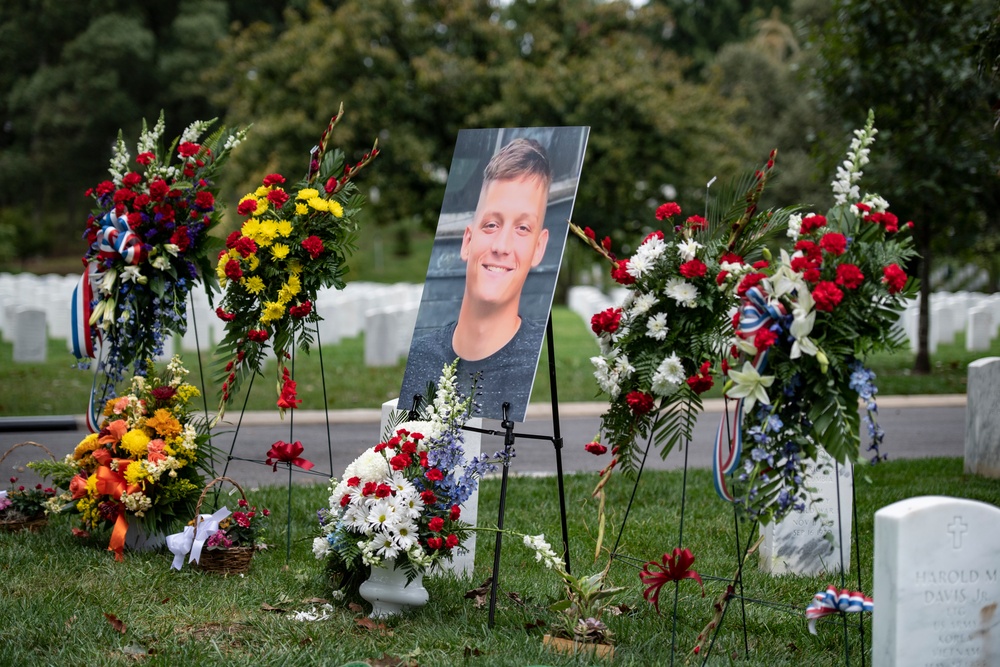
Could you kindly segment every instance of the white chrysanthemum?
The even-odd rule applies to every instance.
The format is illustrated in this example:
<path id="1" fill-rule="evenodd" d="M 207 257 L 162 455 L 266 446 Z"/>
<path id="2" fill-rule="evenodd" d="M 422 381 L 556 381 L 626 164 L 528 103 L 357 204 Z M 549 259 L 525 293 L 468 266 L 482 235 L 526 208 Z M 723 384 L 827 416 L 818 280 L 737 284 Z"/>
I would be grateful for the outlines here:
<path id="1" fill-rule="evenodd" d="M 664 358 L 659 365 L 653 376 L 651 388 L 654 394 L 661 396 L 665 396 L 674 392 L 685 380 L 685 373 L 681 360 L 675 353 L 671 353 L 668 357 Z"/>
<path id="2" fill-rule="evenodd" d="M 607 359 L 602 356 L 596 356 L 591 358 L 591 362 L 595 367 L 594 376 L 601 390 L 606 393 L 614 399 L 619 395 L 620 391 L 618 384 L 618 377 L 611 366 L 607 363 Z"/>
<path id="3" fill-rule="evenodd" d="M 667 244 L 662 239 L 657 236 L 652 236 L 638 247 L 633 257 L 638 257 L 646 263 L 651 265 L 655 263 L 667 248 Z"/>
<path id="4" fill-rule="evenodd" d="M 697 250 L 705 246 L 692 239 L 688 239 L 678 243 L 677 246 L 680 256 L 685 262 L 695 259 Z"/>
<path id="5" fill-rule="evenodd" d="M 669 297 L 677 301 L 679 305 L 685 306 L 691 308 L 696 307 L 696 300 L 698 296 L 698 290 L 694 285 L 680 278 L 673 278 L 668 280 L 665 289 L 665 294 Z"/>
<path id="6" fill-rule="evenodd" d="M 669 329 L 667 325 L 667 317 L 666 313 L 659 313 L 648 319 L 647 326 L 646 336 L 661 341 L 665 339 Z"/>
<path id="7" fill-rule="evenodd" d="M 324 537 L 317 537 L 313 539 L 312 550 L 316 559 L 325 559 L 329 554 L 331 550 L 328 540 Z"/>
<path id="8" fill-rule="evenodd" d="M 384 455 L 380 452 L 375 452 L 373 448 L 369 448 L 347 467 L 342 478 L 344 482 L 354 477 L 360 478 L 362 484 L 372 481 L 383 481 L 390 473 L 390 467 Z"/>
<path id="9" fill-rule="evenodd" d="M 638 254 L 630 258 L 627 265 L 627 270 L 628 274 L 637 280 L 642 278 L 644 274 L 648 273 L 653 268 L 653 263 L 647 258 Z"/>
<path id="10" fill-rule="evenodd" d="M 659 302 L 658 298 L 652 293 L 643 293 L 636 297 L 630 310 L 631 317 L 642 315 L 646 313 L 655 305 Z"/>
<path id="11" fill-rule="evenodd" d="M 614 369 L 623 379 L 627 379 L 629 377 L 635 372 L 635 368 L 631 365 L 627 356 L 623 354 L 621 354 L 615 358 Z"/>
<path id="12" fill-rule="evenodd" d="M 396 427 L 396 431 L 403 429 L 410 433 L 418 433 L 423 436 L 417 449 L 422 451 L 427 449 L 427 441 L 438 438 L 444 433 L 444 424 L 439 421 L 418 420 L 404 422 Z M 395 430 L 390 436 L 395 434 Z"/>

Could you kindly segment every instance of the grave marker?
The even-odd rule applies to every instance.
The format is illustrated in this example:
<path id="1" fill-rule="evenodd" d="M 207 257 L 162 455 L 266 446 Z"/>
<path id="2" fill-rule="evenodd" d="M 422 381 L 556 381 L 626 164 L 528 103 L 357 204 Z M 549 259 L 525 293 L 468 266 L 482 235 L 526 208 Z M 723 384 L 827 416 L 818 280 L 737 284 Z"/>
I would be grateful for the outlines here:
<path id="1" fill-rule="evenodd" d="M 986 357 L 972 362 L 968 368 L 966 420 L 964 458 L 964 471 L 967 473 L 1000 479 L 1000 412 L 997 408 L 1000 403 L 1000 357 Z"/>

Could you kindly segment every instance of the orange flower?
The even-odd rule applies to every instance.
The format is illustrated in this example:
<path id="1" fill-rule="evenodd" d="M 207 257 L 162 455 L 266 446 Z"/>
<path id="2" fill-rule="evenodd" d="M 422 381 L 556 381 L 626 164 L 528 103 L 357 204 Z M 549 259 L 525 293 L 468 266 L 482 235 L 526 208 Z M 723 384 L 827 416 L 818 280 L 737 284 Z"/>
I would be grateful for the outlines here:
<path id="1" fill-rule="evenodd" d="M 99 437 L 98 443 L 102 444 L 115 444 L 119 442 L 124 435 L 129 429 L 126 421 L 119 419 L 109 423 L 104 429 L 107 433 Z"/>
<path id="2" fill-rule="evenodd" d="M 164 449 L 167 445 L 163 440 L 158 438 L 151 441 L 147 448 L 147 457 L 150 463 L 156 463 L 165 459 Z"/>
<path id="3" fill-rule="evenodd" d="M 155 411 L 153 416 L 147 419 L 145 425 L 148 428 L 152 429 L 163 438 L 172 438 L 180 435 L 182 428 L 178 420 L 172 416 L 169 410 L 161 408 Z"/>

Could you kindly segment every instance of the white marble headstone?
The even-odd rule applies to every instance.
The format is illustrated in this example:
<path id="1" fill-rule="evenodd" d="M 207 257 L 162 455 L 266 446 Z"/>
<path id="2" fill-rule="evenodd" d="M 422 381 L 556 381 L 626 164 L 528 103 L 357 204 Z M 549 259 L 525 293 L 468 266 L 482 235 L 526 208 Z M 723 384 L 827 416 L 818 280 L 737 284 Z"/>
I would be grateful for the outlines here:
<path id="1" fill-rule="evenodd" d="M 13 361 L 18 362 L 45 362 L 47 354 L 47 338 L 46 313 L 42 309 L 23 306 L 19 306 L 13 310 L 12 318 L 13 324 Z M 9 318 L 12 313 L 8 312 Z"/>
<path id="2" fill-rule="evenodd" d="M 924 495 L 897 502 L 876 512 L 875 523 L 873 642 L 873 667 L 994 667 L 1000 664 L 1000 511 L 993 505 L 965 499 Z"/>
<path id="3" fill-rule="evenodd" d="M 964 471 L 968 473 L 1000 479 L 1000 409 L 1000 357 L 986 357 L 970 363 L 968 367 L 966 421 L 964 457 Z"/>
<path id="4" fill-rule="evenodd" d="M 826 452 L 821 450 L 819 463 L 809 463 L 806 475 L 806 485 L 814 488 L 813 501 L 801 512 L 791 512 L 782 521 L 761 527 L 760 531 L 765 537 L 759 548 L 761 570 L 773 574 L 791 574 L 813 576 L 826 572 L 840 572 L 842 557 L 845 572 L 850 570 L 852 513 L 853 507 L 852 487 L 853 483 L 853 468 L 851 464 L 837 465 Z"/>
<path id="5" fill-rule="evenodd" d="M 471 578 L 473 574 L 476 545 L 476 532 L 471 532 L 462 545 L 467 551 L 458 553 L 443 565 L 444 570 L 452 572 L 458 577 Z M 461 520 L 474 527 L 478 524 L 478 487 L 461 507 Z M 464 435 L 464 449 L 467 460 L 479 456 L 481 452 L 481 434 L 477 432 L 466 431 Z M 382 404 L 382 410 L 379 437 L 384 433 L 388 422 L 393 413 L 397 413 L 397 399 L 393 399 Z M 469 419 L 466 425 L 476 428 L 482 428 L 482 419 L 478 418 Z"/>
<path id="6" fill-rule="evenodd" d="M 970 309 L 967 314 L 966 333 L 966 351 L 972 351 L 988 350 L 993 336 L 994 327 L 992 311 L 984 305 Z"/>

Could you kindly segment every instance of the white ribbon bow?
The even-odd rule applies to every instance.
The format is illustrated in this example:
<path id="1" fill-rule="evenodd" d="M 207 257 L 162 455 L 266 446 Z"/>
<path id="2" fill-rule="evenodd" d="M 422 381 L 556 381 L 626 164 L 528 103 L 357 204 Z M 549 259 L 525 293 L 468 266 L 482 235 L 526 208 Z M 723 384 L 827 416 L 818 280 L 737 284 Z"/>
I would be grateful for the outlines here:
<path id="1" fill-rule="evenodd" d="M 211 515 L 201 514 L 197 520 L 197 530 L 192 526 L 186 526 L 182 532 L 167 536 L 166 540 L 168 548 L 175 555 L 171 566 L 175 569 L 180 570 L 183 564 L 184 556 L 190 553 L 189 562 L 199 562 L 202 549 L 207 539 L 218 531 L 220 522 L 232 514 L 227 507 L 222 507 Z"/>

